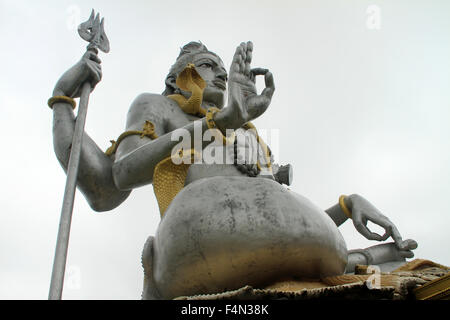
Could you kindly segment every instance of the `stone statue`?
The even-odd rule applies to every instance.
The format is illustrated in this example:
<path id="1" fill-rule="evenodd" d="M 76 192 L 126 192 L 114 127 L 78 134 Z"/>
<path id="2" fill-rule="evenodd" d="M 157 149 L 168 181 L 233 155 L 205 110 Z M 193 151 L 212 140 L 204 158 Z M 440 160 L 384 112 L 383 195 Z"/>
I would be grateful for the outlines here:
<path id="1" fill-rule="evenodd" d="M 216 142 L 229 141 L 227 131 L 253 128 L 250 121 L 262 115 L 269 106 L 275 90 L 273 75 L 268 69 L 251 68 L 253 46 L 252 42 L 242 43 L 236 48 L 229 74 L 220 58 L 200 43 L 192 42 L 184 46 L 165 80 L 166 88 L 162 94 L 143 93 L 135 99 L 129 110 L 126 125 L 127 131 L 105 154 L 85 132 L 83 141 L 77 185 L 94 211 L 107 211 L 116 208 L 127 198 L 133 188 L 153 183 L 162 217 L 155 236 L 149 237 L 143 251 L 144 282 L 143 299 L 166 299 L 186 295 L 221 292 L 239 288 L 245 285 L 262 286 L 287 278 L 319 278 L 354 271 L 355 264 L 379 264 L 399 263 L 412 256 L 417 244 L 414 240 L 403 240 L 396 226 L 367 200 L 357 194 L 339 197 L 339 203 L 324 211 L 305 198 L 281 185 L 290 183 L 290 167 L 271 164 L 271 150 L 254 134 L 250 135 L 257 141 L 257 149 L 262 150 L 262 160 L 255 163 L 236 162 L 208 163 L 196 161 L 192 164 L 173 164 L 174 155 L 186 156 L 186 149 L 178 150 L 179 140 L 173 138 L 175 133 L 184 132 L 195 138 L 195 129 L 205 133 L 208 129 L 219 130 L 215 140 L 189 141 L 198 146 L 194 150 L 202 152 Z M 95 52 L 89 51 L 58 80 L 53 96 L 79 97 L 81 84 L 89 80 L 93 89 L 102 78 L 101 62 Z M 63 168 L 67 168 L 75 118 L 71 104 L 59 99 L 52 107 L 54 117 L 53 126 L 54 150 Z M 350 217 L 357 231 L 370 240 L 383 241 L 392 236 L 394 242 L 375 246 L 362 250 L 348 250 L 338 227 Z M 384 235 L 373 233 L 366 227 L 368 220 L 386 229 Z M 255 76 L 264 76 L 265 88 L 260 95 L 255 91 Z M 235 155 L 239 138 L 230 144 Z M 230 145 L 219 146 L 229 155 Z"/>

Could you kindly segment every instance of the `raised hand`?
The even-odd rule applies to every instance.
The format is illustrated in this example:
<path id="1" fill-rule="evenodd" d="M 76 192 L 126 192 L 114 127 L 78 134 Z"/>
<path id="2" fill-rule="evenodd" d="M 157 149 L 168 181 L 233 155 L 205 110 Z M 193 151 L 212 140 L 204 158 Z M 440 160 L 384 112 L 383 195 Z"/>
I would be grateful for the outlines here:
<path id="1" fill-rule="evenodd" d="M 260 68 L 251 69 L 253 45 L 251 41 L 246 43 L 241 43 L 237 48 L 235 52 L 230 70 L 228 85 L 228 106 L 224 110 L 226 113 L 229 124 L 228 128 L 238 128 L 247 122 L 252 120 L 258 117 L 265 112 L 269 105 L 275 89 L 273 75 L 269 70 Z M 255 83 L 255 79 L 257 75 L 264 75 L 265 79 L 265 88 L 259 96 L 257 93 Z"/>
<path id="2" fill-rule="evenodd" d="M 396 247 L 404 253 L 410 255 L 406 251 L 412 250 L 417 248 L 417 242 L 411 239 L 405 240 L 403 241 L 399 232 L 395 225 L 366 199 L 358 195 L 355 194 L 348 197 L 347 198 L 349 202 L 351 210 L 353 223 L 356 229 L 365 237 L 370 240 L 384 241 L 390 237 L 392 237 L 395 242 Z M 380 226 L 386 230 L 383 236 L 382 236 L 369 230 L 367 226 L 368 220 Z"/>
<path id="3" fill-rule="evenodd" d="M 100 82 L 102 77 L 101 60 L 98 58 L 96 50 L 89 50 L 82 56 L 81 60 L 63 74 L 56 84 L 53 94 L 54 96 L 61 95 L 76 98 L 80 96 L 82 84 L 88 80 L 91 84 L 92 91 L 99 81 Z"/>

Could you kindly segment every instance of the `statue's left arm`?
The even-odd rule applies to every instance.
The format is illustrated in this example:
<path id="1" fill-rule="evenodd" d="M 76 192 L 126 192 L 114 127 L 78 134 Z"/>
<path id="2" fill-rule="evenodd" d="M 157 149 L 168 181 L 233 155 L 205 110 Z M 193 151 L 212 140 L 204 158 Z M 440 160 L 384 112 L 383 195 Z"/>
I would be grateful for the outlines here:
<path id="1" fill-rule="evenodd" d="M 373 205 L 360 195 L 355 194 L 341 198 L 339 203 L 326 210 L 327 213 L 338 227 L 348 219 L 351 218 L 356 229 L 366 238 L 370 240 L 383 241 L 387 240 L 391 236 L 399 250 L 409 250 L 414 249 L 418 246 L 415 241 L 410 239 L 406 240 L 402 240 L 400 233 L 395 225 Z M 369 230 L 367 226 L 367 221 L 371 221 L 386 230 L 383 236 Z"/>

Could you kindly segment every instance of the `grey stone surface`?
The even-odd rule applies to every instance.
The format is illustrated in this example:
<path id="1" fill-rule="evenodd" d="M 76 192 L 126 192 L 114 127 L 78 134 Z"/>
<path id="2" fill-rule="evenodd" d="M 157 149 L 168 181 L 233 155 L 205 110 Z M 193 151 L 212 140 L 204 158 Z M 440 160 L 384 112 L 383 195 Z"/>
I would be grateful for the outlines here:
<path id="1" fill-rule="evenodd" d="M 260 284 L 288 274 L 300 277 L 312 277 L 350 272 L 357 263 L 367 263 L 367 256 L 376 264 L 411 258 L 417 245 L 413 240 L 403 240 L 394 224 L 368 201 L 359 195 L 353 194 L 346 198 L 345 203 L 352 213 L 352 221 L 357 231 L 370 240 L 383 241 L 391 237 L 396 243 L 378 246 L 365 252 L 347 255 L 346 244 L 337 228 L 348 219 L 338 203 L 324 211 L 303 197 L 288 190 L 274 180 L 282 180 L 289 184 L 292 179 L 292 168 L 286 167 L 274 176 L 267 175 L 263 178 L 250 178 L 231 165 L 210 165 L 198 164 L 190 168 L 185 182 L 186 186 L 173 201 L 161 222 L 154 238 L 150 236 L 143 253 L 146 282 L 142 298 L 165 298 L 239 288 L 246 284 Z M 203 132 L 208 128 L 205 119 L 184 113 L 167 95 L 178 93 L 188 98 L 190 94 L 178 88 L 175 81 L 178 73 L 189 63 L 193 63 L 197 71 L 206 83 L 202 104 L 202 108 L 216 107 L 222 110 L 213 117 L 219 129 L 237 129 L 263 114 L 270 104 L 275 88 L 273 75 L 268 69 L 252 68 L 253 43 L 240 43 L 235 52 L 228 75 L 220 58 L 198 42 L 186 45 L 165 80 L 166 88 L 163 94 L 142 93 L 133 102 L 128 113 L 126 130 L 141 130 L 146 120 L 153 122 L 158 139 L 152 140 L 148 137 L 130 136 L 124 139 L 114 156 L 108 157 L 88 135 L 84 133 L 77 184 L 92 208 L 97 211 L 111 210 L 120 205 L 129 195 L 132 189 L 152 183 L 155 166 L 169 155 L 178 142 L 171 139 L 176 129 L 183 129 L 193 137 L 196 130 Z M 93 89 L 102 78 L 102 70 L 96 52 L 88 51 L 77 63 L 64 74 L 57 83 L 53 94 L 78 98 L 80 85 L 88 81 Z M 53 132 L 55 152 L 63 168 L 67 169 L 75 122 L 74 112 L 69 103 L 56 103 L 53 108 L 54 117 Z M 383 236 L 373 233 L 367 227 L 368 220 L 387 230 Z M 261 94 L 256 93 L 255 76 L 264 76 L 265 88 Z M 201 141 L 201 147 L 205 148 L 210 142 Z M 228 91 L 223 87 L 227 82 Z"/>
<path id="2" fill-rule="evenodd" d="M 172 298 L 183 295 L 220 292 L 241 287 L 247 285 L 260 286 L 287 276 L 317 278 L 325 276 L 342 274 L 347 263 L 347 248 L 338 228 L 325 212 L 306 199 L 288 190 L 272 180 L 260 178 L 236 177 L 215 177 L 198 180 L 190 184 L 178 194 L 169 207 L 158 228 L 154 241 L 153 274 L 156 287 L 163 298 Z"/>

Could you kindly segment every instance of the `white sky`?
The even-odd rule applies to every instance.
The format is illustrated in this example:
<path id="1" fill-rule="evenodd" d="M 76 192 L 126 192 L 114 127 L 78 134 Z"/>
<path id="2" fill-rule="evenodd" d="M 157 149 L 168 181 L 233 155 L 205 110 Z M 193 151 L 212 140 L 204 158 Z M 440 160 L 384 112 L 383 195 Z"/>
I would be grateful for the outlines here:
<path id="1" fill-rule="evenodd" d="M 164 88 L 164 79 L 181 46 L 190 41 L 200 40 L 211 50 L 219 54 L 228 68 L 235 48 L 242 41 L 252 40 L 254 44 L 254 66 L 267 67 L 274 73 L 277 89 L 269 110 L 254 123 L 261 129 L 277 129 L 280 135 L 279 162 L 294 165 L 294 184 L 290 187 L 325 209 L 335 204 L 341 194 L 359 193 L 368 199 L 397 225 L 404 238 L 413 238 L 420 244 L 415 256 L 450 265 L 449 235 L 450 187 L 450 1 L 367 1 L 363 0 L 319 1 L 152 1 L 0 1 L 0 93 L 2 152 L 0 160 L 1 179 L 0 264 L 0 299 L 47 299 L 65 178 L 53 152 L 52 139 L 52 114 L 46 103 L 59 76 L 82 56 L 86 45 L 77 34 L 75 25 L 87 19 L 93 7 L 104 16 L 111 47 L 109 55 L 102 54 L 104 77 L 91 96 L 86 130 L 103 150 L 124 130 L 126 113 L 132 100 L 142 92 L 161 93 Z M 159 221 L 159 214 L 152 186 L 137 189 L 122 206 L 108 213 L 93 213 L 81 195 L 77 194 L 69 250 L 66 286 L 63 297 L 67 299 L 140 299 L 143 276 L 140 260 L 141 251 L 147 236 L 154 235 Z M 359 234 L 349 221 L 340 227 L 349 249 L 375 245 Z M 369 29 L 366 9 L 375 4 L 381 13 L 380 29 Z"/>

